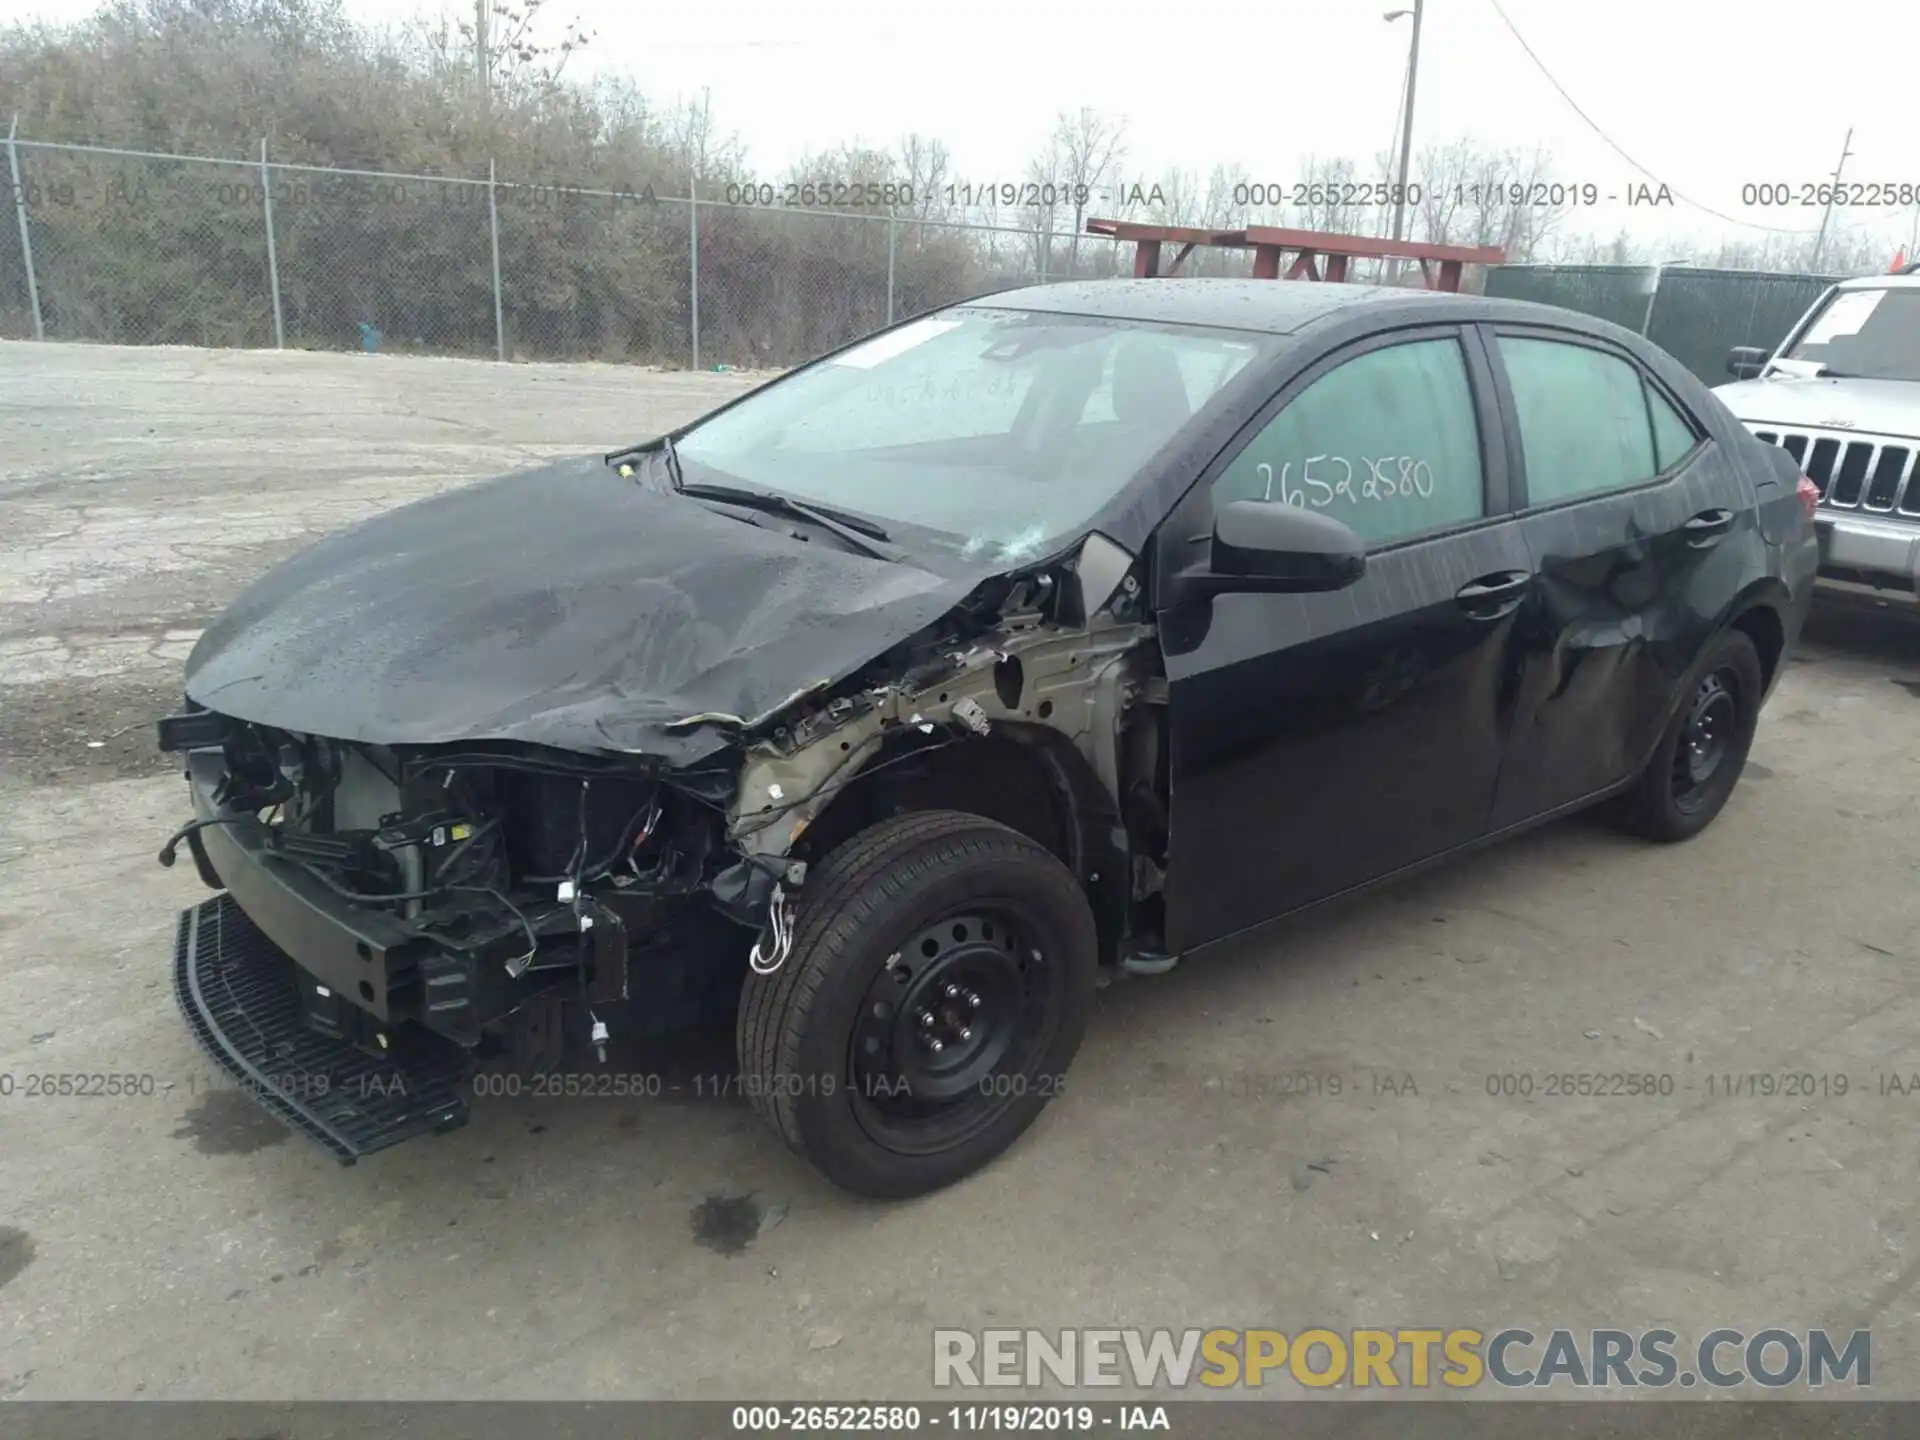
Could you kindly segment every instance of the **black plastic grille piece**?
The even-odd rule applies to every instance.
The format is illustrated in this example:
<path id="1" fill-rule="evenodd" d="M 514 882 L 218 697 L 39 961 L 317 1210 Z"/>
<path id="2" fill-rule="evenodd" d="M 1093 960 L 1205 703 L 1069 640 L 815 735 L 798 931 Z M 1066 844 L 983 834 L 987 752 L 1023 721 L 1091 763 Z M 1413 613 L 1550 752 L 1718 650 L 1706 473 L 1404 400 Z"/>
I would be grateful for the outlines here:
<path id="1" fill-rule="evenodd" d="M 463 1087 L 473 1068 L 466 1050 L 413 1025 L 389 1035 L 391 1049 L 378 1059 L 345 1040 L 325 1037 L 307 1025 L 295 963 L 254 926 L 230 895 L 224 893 L 180 913 L 176 939 L 174 973 L 176 997 L 193 1035 L 214 1061 L 276 1119 L 313 1140 L 344 1164 L 419 1135 L 458 1128 L 469 1116 Z"/>

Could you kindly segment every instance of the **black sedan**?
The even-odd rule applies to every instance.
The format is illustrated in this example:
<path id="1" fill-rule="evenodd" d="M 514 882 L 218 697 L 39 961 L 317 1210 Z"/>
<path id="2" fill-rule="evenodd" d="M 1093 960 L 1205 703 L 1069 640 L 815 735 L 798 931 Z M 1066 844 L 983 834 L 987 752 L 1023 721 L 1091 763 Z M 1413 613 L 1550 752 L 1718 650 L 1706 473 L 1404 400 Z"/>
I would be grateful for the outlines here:
<path id="1" fill-rule="evenodd" d="M 345 1160 L 463 1119 L 474 1091 L 649 1095 L 652 1081 L 606 1065 L 607 1044 L 734 1014 L 741 1095 L 833 1182 L 869 1196 L 911 1196 L 956 1181 L 1006 1148 L 1057 1091 L 1087 1028 L 1100 966 L 1153 973 L 1220 939 L 1595 802 L 1656 841 L 1692 837 L 1722 810 L 1807 609 L 1817 562 L 1811 485 L 1664 352 L 1605 322 L 1525 303 L 1332 284 L 1153 279 L 1019 289 L 919 317 L 822 358 L 650 443 L 456 490 L 336 533 L 260 580 L 204 635 L 186 666 L 187 709 L 160 723 L 161 746 L 183 756 L 196 816 L 176 834 L 217 896 L 181 916 L 176 987 L 194 1033 L 267 1107 Z"/>

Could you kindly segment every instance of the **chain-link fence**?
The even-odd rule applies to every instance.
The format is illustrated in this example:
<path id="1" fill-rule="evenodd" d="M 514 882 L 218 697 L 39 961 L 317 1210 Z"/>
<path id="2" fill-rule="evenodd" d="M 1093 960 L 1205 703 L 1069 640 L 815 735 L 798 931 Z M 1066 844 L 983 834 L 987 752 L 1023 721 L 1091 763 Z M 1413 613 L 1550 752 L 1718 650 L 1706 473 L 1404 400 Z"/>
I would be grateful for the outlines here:
<path id="1" fill-rule="evenodd" d="M 0 219 L 0 337 L 215 346 L 391 350 L 518 359 L 597 360 L 764 369 L 795 364 L 904 316 L 1010 286 L 1126 274 L 1131 255 L 1113 240 L 1078 232 L 1069 213 L 1055 227 L 1017 228 L 921 218 L 888 209 L 798 209 L 470 176 L 429 176 L 315 167 L 274 161 L 178 157 L 13 138 L 6 143 L 11 212 Z M 1647 334 L 1710 383 L 1721 381 L 1730 346 L 1775 344 L 1834 277 L 1671 267 L 1506 265 L 1485 272 L 1484 293 L 1564 305 Z M 1250 274 L 1249 252 L 1200 249 L 1182 269 L 1197 276 Z M 722 193 L 737 198 L 774 187 L 733 186 Z"/>
<path id="2" fill-rule="evenodd" d="M 6 335 L 36 334 L 134 344 L 249 345 L 273 342 L 267 233 L 255 183 L 251 199 L 215 201 L 215 193 L 237 189 L 219 168 L 192 161 L 144 160 L 132 166 L 113 156 L 85 151 L 39 151 L 21 142 L 8 159 L 20 174 L 8 227 L 21 274 L 0 301 Z M 244 189 L 245 170 L 228 170 Z"/>
<path id="3" fill-rule="evenodd" d="M 8 142 L 12 205 L 0 230 L 0 336 L 117 343 L 367 350 L 747 368 L 789 366 L 909 314 L 1014 285 L 1123 273 L 1130 257 L 1103 236 L 922 219 L 883 211 L 794 209 L 507 180 L 330 169 L 272 161 L 182 157 L 15 139 Z"/>
<path id="4" fill-rule="evenodd" d="M 1648 336 L 1709 385 L 1726 382 L 1728 350 L 1737 345 L 1776 347 L 1807 309 L 1839 276 L 1710 269 L 1687 266 L 1646 267 L 1582 265 L 1554 266 L 1508 265 L 1488 268 L 1485 294 L 1553 304 L 1603 318 Z"/>
<path id="5" fill-rule="evenodd" d="M 0 337 L 33 335 L 33 316 L 38 309 L 37 295 L 29 295 L 31 269 L 21 248 L 26 229 L 24 203 L 16 203 L 0 224 Z M 21 176 L 18 167 L 18 153 L 10 137 L 4 162 L 7 166 L 4 176 L 12 195 L 23 196 Z"/>

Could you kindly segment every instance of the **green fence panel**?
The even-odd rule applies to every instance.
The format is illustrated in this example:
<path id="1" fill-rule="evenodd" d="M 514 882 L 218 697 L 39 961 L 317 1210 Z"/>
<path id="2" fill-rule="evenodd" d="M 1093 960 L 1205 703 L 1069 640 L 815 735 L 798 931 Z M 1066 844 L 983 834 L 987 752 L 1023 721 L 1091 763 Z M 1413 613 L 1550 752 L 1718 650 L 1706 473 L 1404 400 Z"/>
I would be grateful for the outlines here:
<path id="1" fill-rule="evenodd" d="M 1819 296 L 1842 276 L 1674 267 L 1509 265 L 1487 269 L 1485 294 L 1555 305 L 1602 318 L 1644 334 L 1711 386 L 1728 381 L 1727 354 L 1736 345 L 1776 347 Z"/>
<path id="2" fill-rule="evenodd" d="M 1602 318 L 1639 332 L 1645 316 L 1654 272 L 1648 267 L 1503 265 L 1487 269 L 1485 291 L 1487 295 L 1554 305 Z"/>
<path id="3" fill-rule="evenodd" d="M 1710 385 L 1728 382 L 1727 358 L 1730 348 L 1744 344 L 1774 349 L 1823 292 L 1840 277 L 1678 268 L 1666 270 L 1654 305 L 1648 337 Z"/>

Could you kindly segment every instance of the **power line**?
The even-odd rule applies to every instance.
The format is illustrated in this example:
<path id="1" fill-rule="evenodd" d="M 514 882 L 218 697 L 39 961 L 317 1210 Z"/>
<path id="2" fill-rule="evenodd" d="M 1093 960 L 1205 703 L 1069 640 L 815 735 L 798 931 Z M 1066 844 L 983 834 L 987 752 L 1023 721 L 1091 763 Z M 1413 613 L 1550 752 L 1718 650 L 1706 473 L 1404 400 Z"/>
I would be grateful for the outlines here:
<path id="1" fill-rule="evenodd" d="M 1606 144 L 1635 170 L 1663 187 L 1684 204 L 1731 224 L 1784 235 L 1812 236 L 1814 231 L 1771 226 L 1725 214 L 1687 196 L 1662 180 L 1650 170 L 1625 152 L 1579 105 L 1553 75 L 1531 48 L 1502 8 L 1498 0 L 1487 0 L 1522 49 L 1567 104 L 1594 132 Z"/>

